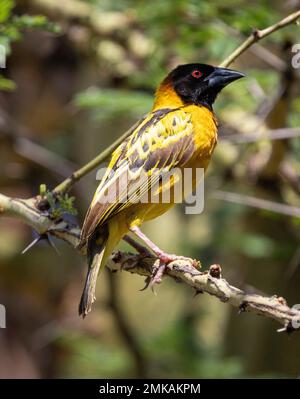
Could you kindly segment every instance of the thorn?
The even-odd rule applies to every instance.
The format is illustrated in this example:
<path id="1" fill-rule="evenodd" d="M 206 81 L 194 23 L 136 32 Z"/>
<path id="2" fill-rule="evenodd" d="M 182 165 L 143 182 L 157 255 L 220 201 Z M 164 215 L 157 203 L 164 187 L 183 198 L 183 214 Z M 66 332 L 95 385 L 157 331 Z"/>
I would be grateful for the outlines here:
<path id="1" fill-rule="evenodd" d="M 43 239 L 43 237 L 39 235 L 39 236 L 32 241 L 21 253 L 22 255 L 26 253 L 29 250 L 36 244 L 41 240 Z"/>
<path id="2" fill-rule="evenodd" d="M 291 322 L 288 322 L 283 328 L 277 329 L 278 334 L 279 333 L 286 332 L 287 334 L 291 334 L 292 332 L 296 330 L 292 325 Z"/>
<path id="3" fill-rule="evenodd" d="M 57 254 L 57 255 L 61 256 L 61 254 L 57 247 L 56 246 L 54 242 L 49 234 L 46 234 L 46 238 L 49 244 L 54 250 Z"/>
<path id="4" fill-rule="evenodd" d="M 141 291 L 141 292 L 147 289 L 151 281 L 151 279 L 148 275 L 148 277 L 146 277 L 145 281 L 145 285 L 142 289 L 138 290 Z"/>
<path id="5" fill-rule="evenodd" d="M 286 327 L 281 327 L 283 328 L 277 329 L 278 334 L 279 333 L 288 331 L 287 330 Z"/>

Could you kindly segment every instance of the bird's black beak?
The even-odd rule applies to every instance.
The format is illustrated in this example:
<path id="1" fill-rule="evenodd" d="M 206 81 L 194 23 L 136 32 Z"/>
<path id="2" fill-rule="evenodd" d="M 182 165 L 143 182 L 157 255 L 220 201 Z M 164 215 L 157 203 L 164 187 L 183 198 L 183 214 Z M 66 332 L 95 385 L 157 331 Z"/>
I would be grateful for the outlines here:
<path id="1" fill-rule="evenodd" d="M 208 85 L 208 88 L 220 88 L 224 87 L 230 83 L 245 76 L 245 74 L 232 70 L 225 68 L 216 67 L 215 70 L 203 81 L 207 81 Z"/>

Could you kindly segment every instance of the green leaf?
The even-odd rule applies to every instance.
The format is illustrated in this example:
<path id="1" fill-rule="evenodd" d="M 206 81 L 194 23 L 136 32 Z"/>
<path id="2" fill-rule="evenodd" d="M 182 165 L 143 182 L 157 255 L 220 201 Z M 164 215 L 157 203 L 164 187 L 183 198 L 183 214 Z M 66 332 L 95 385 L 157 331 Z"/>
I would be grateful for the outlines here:
<path id="1" fill-rule="evenodd" d="M 2 23 L 6 22 L 9 18 L 12 10 L 15 5 L 13 0 L 1 0 L 0 13 L 0 23 Z"/>
<path id="2" fill-rule="evenodd" d="M 47 190 L 45 185 L 41 185 L 40 188 L 40 193 L 43 192 L 42 196 L 46 198 L 50 206 L 49 213 L 52 218 L 52 219 L 56 219 L 60 218 L 63 214 L 77 215 L 77 211 L 75 207 L 74 206 L 75 197 L 71 197 L 67 194 L 55 196 L 53 194 L 51 191 Z"/>
<path id="3" fill-rule="evenodd" d="M 12 80 L 5 78 L 1 75 L 0 76 L 0 90 L 7 91 L 12 91 L 16 89 L 16 85 Z"/>
<path id="4" fill-rule="evenodd" d="M 21 30 L 26 29 L 39 29 L 54 33 L 60 33 L 61 29 L 59 25 L 48 20 L 46 16 L 40 15 L 33 15 L 35 16 L 25 14 L 21 16 L 15 16 L 12 20 L 12 24 L 16 26 L 17 28 Z"/>

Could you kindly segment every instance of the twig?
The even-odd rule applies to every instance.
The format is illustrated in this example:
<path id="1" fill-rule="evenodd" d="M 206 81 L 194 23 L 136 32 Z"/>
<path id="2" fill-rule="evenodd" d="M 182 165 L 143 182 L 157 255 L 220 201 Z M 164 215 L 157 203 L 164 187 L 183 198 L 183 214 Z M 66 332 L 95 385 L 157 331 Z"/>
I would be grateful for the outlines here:
<path id="1" fill-rule="evenodd" d="M 258 44 L 256 44 L 248 50 L 265 63 L 276 69 L 281 72 L 285 71 L 286 67 L 286 62 L 277 55 L 272 52 L 268 49 Z M 221 20 L 217 20 L 215 26 L 220 29 L 224 33 L 228 33 L 242 40 L 245 40 L 245 36 L 243 35 L 237 30 L 232 27 Z"/>
<path id="2" fill-rule="evenodd" d="M 120 144 L 131 134 L 135 126 L 134 126 L 126 132 L 106 149 L 102 152 L 96 157 L 88 163 L 78 170 L 56 187 L 53 191 L 55 193 L 65 193 L 71 188 L 73 184 L 79 180 L 107 159 L 110 155 L 117 147 Z M 239 56 L 248 49 L 251 45 L 274 32 L 296 21 L 300 16 L 300 10 L 292 14 L 275 24 L 263 30 L 255 30 L 248 39 L 245 40 L 243 44 L 239 46 L 236 50 L 223 61 L 219 66 L 224 67 L 228 66 Z"/>
<path id="3" fill-rule="evenodd" d="M 255 29 L 249 37 L 232 53 L 219 65 L 222 67 L 227 67 L 234 61 L 251 46 L 255 43 L 274 32 L 279 30 L 286 26 L 291 24 L 295 22 L 299 19 L 300 15 L 300 10 L 299 10 L 291 14 L 277 23 L 273 25 L 262 30 Z"/>
<path id="4" fill-rule="evenodd" d="M 53 152 L 42 146 L 24 137 L 19 137 L 15 139 L 14 149 L 18 154 L 34 163 L 39 165 L 60 176 L 60 178 L 64 178 L 72 173 L 73 170 L 75 170 L 75 166 L 72 162 L 67 160 Z"/>
<path id="5" fill-rule="evenodd" d="M 280 166 L 279 170 L 279 174 L 280 178 L 287 182 L 297 195 L 300 195 L 300 178 L 298 174 L 295 169 L 288 164 L 283 162 Z"/>
<path id="6" fill-rule="evenodd" d="M 214 198 L 229 202 L 230 202 L 269 211 L 280 214 L 288 216 L 300 218 L 300 208 L 299 208 L 285 204 L 263 199 L 245 195 L 236 193 L 223 191 L 219 190 L 216 190 L 210 195 Z"/>
<path id="7" fill-rule="evenodd" d="M 55 173 L 64 178 L 72 173 L 75 169 L 75 164 L 39 144 L 32 141 L 28 137 L 32 136 L 32 132 L 26 127 L 14 121 L 12 117 L 2 109 L 0 109 L 0 122 L 1 134 L 9 140 L 11 141 L 14 151 L 23 157 Z M 36 137 L 40 135 L 36 132 L 34 132 Z"/>
<path id="8" fill-rule="evenodd" d="M 57 186 L 54 188 L 53 193 L 56 194 L 62 194 L 68 191 L 73 185 L 75 183 L 98 166 L 105 161 L 118 146 L 131 134 L 134 129 L 138 124 L 138 122 L 128 130 L 114 142 L 96 157 L 79 169 Z"/>
<path id="9" fill-rule="evenodd" d="M 219 140 L 222 141 L 228 141 L 234 143 L 251 143 L 264 140 L 278 140 L 292 138 L 296 138 L 300 136 L 300 128 L 281 128 L 277 129 L 274 129 L 267 132 L 260 133 L 260 132 L 252 134 L 246 134 L 242 135 L 238 134 L 235 135 L 221 136 Z"/>

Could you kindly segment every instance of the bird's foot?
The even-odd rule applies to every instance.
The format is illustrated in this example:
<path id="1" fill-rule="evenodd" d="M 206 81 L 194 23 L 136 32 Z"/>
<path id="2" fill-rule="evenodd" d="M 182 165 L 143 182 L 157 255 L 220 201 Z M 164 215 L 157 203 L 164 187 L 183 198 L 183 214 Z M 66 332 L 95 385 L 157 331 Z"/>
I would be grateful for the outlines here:
<path id="1" fill-rule="evenodd" d="M 165 272 L 166 268 L 166 263 L 163 263 L 161 260 L 159 264 L 159 265 L 155 270 L 149 281 L 149 285 L 155 293 L 154 288 L 156 284 L 160 284 L 162 280 L 162 278 Z"/>
<path id="2" fill-rule="evenodd" d="M 156 252 L 156 256 L 159 258 L 162 263 L 167 264 L 178 260 L 179 261 L 185 261 L 190 264 L 192 260 L 192 266 L 196 267 L 194 268 L 199 268 L 200 264 L 200 262 L 194 259 L 189 258 L 187 257 L 174 254 L 169 254 L 162 251 L 158 251 L 160 252 Z"/>
<path id="3" fill-rule="evenodd" d="M 165 274 L 166 270 L 168 264 L 177 260 L 181 261 L 185 261 L 189 263 L 189 265 L 192 259 L 192 264 L 195 268 L 199 268 L 199 262 L 193 259 L 187 257 L 181 256 L 174 254 L 169 254 L 162 251 L 157 252 L 156 250 L 156 255 L 160 261 L 158 267 L 157 267 L 152 275 L 146 283 L 146 289 L 149 285 L 154 292 L 154 286 L 161 283 L 163 275 Z"/>
<path id="4" fill-rule="evenodd" d="M 162 278 L 166 270 L 168 264 L 177 260 L 180 261 L 185 261 L 189 264 L 191 264 L 191 261 L 193 266 L 198 269 L 200 266 L 200 262 L 183 256 L 179 256 L 174 254 L 170 254 L 166 253 L 161 249 L 154 243 L 138 228 L 138 227 L 134 226 L 130 228 L 130 231 L 140 238 L 152 251 L 160 261 L 158 265 L 153 272 L 151 277 L 147 278 L 145 287 L 142 290 L 146 289 L 149 285 L 153 289 L 154 285 L 159 284 L 162 280 Z M 125 236 L 124 239 L 126 241 L 132 246 L 137 249 L 141 256 L 147 257 L 152 255 L 147 248 L 138 243 L 129 236 Z"/>

